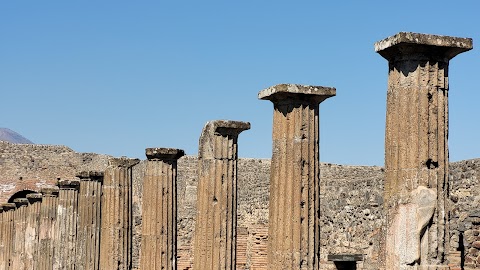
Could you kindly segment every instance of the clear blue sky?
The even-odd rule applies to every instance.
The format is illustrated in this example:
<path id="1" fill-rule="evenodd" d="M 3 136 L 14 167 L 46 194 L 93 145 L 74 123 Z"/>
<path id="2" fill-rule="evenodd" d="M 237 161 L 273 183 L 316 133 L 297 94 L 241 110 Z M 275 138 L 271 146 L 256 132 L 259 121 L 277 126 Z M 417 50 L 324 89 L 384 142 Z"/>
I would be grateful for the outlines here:
<path id="1" fill-rule="evenodd" d="M 0 1 L 0 126 L 14 130 L 38 144 L 64 144 L 77 151 L 144 158 L 144 149 L 148 147 L 171 147 L 184 149 L 188 155 L 197 155 L 199 134 L 206 121 L 218 119 L 250 121 L 253 129 L 240 134 L 239 157 L 270 158 L 273 104 L 257 99 L 257 93 L 264 88 L 280 83 L 294 83 L 337 87 L 337 96 L 322 103 L 320 117 L 321 161 L 344 164 L 383 165 L 386 95 L 388 66 L 386 61 L 373 51 L 373 43 L 403 30 L 474 38 L 474 50 L 458 56 L 450 62 L 450 157 L 452 161 L 480 157 L 480 145 L 478 138 L 480 131 L 480 89 L 476 79 L 480 78 L 480 48 L 475 48 L 480 41 L 480 1 L 277 1 Z"/>

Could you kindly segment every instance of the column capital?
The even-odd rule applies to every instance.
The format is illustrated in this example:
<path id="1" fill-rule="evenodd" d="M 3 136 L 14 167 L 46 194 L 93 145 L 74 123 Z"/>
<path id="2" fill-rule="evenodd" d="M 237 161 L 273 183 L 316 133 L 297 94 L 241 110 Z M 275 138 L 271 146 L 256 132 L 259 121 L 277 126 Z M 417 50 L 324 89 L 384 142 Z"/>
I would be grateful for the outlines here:
<path id="1" fill-rule="evenodd" d="M 80 184 L 81 183 L 77 180 L 58 180 L 57 185 L 60 189 L 78 189 Z"/>
<path id="2" fill-rule="evenodd" d="M 39 201 L 43 200 L 42 199 L 42 194 L 40 193 L 29 193 L 31 194 L 27 194 L 26 197 L 29 201 L 29 203 L 33 203 Z"/>
<path id="3" fill-rule="evenodd" d="M 336 89 L 332 87 L 317 86 L 294 84 L 277 84 L 279 85 L 272 86 L 263 90 L 258 93 L 258 98 L 264 100 L 269 100 L 275 103 L 280 102 L 311 102 L 319 104 L 327 98 L 332 97 L 336 95 Z"/>
<path id="4" fill-rule="evenodd" d="M 138 159 L 123 157 L 119 157 L 121 158 L 113 158 L 109 159 L 108 164 L 109 166 L 120 167 L 126 167 L 128 168 L 133 166 L 139 163 L 141 161 Z"/>
<path id="5" fill-rule="evenodd" d="M 185 155 L 184 150 L 172 148 L 146 148 L 145 152 L 148 160 L 176 160 Z"/>
<path id="6" fill-rule="evenodd" d="M 461 53 L 471 50 L 473 47 L 473 40 L 470 38 L 465 38 L 437 35 L 406 32 L 399 32 L 399 33 L 377 42 L 374 45 L 376 52 L 389 61 L 404 57 L 405 56 L 417 54 L 423 55 L 428 58 L 449 60 Z"/>
<path id="7" fill-rule="evenodd" d="M 215 143 L 214 143 L 213 139 L 215 135 L 226 136 L 230 135 L 236 137 L 244 130 L 249 130 L 251 126 L 249 122 L 236 121 L 228 120 L 214 120 L 206 123 L 202 131 L 199 141 L 199 158 L 215 158 L 220 157 L 215 155 L 214 147 Z"/>
<path id="8" fill-rule="evenodd" d="M 24 198 L 17 198 L 13 200 L 13 202 L 17 207 L 18 209 L 20 206 L 24 206 L 28 205 L 28 199 Z"/>
<path id="9" fill-rule="evenodd" d="M 43 194 L 43 197 L 54 197 L 58 196 L 59 189 L 57 188 L 43 188 L 39 191 Z"/>
<path id="10" fill-rule="evenodd" d="M 14 203 L 4 203 L 0 205 L 2 206 L 4 211 L 7 211 L 16 209 L 16 204 Z"/>
<path id="11" fill-rule="evenodd" d="M 76 177 L 80 178 L 80 180 L 87 181 L 91 180 L 94 181 L 102 181 L 104 177 L 104 172 L 102 171 L 81 171 L 76 174 Z"/>

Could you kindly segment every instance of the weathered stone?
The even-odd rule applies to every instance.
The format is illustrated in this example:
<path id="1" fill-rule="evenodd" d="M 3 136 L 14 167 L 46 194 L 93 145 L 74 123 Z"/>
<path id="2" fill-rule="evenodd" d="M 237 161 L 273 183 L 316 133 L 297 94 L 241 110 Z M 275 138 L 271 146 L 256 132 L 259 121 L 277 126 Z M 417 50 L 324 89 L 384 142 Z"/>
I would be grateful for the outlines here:
<path id="1" fill-rule="evenodd" d="M 76 245 L 78 206 L 78 190 L 81 182 L 77 180 L 61 180 L 56 184 L 59 188 L 59 192 L 57 210 L 57 228 L 55 236 L 55 244 L 53 269 L 71 270 L 75 269 L 76 259 Z"/>
<path id="2" fill-rule="evenodd" d="M 3 221 L 2 235 L 3 251 L 0 255 L 0 269 L 4 270 L 11 269 L 10 267 L 12 262 L 12 257 L 14 242 L 14 217 L 16 206 L 14 203 L 2 203 L 3 214 L 2 212 L 3 217 L 2 221 Z"/>
<path id="3" fill-rule="evenodd" d="M 57 216 L 58 194 L 58 188 L 42 188 L 41 192 L 43 196 L 40 211 L 39 238 L 39 247 L 37 251 L 38 260 L 38 269 L 52 269 L 53 265 L 54 247 L 55 249 L 54 243 L 55 233 L 57 229 Z"/>
<path id="4" fill-rule="evenodd" d="M 37 251 L 39 248 L 39 235 L 40 213 L 42 198 L 43 197 L 41 193 L 33 193 L 25 195 L 28 200 L 29 204 L 27 208 L 27 219 L 25 233 L 25 269 L 29 269 L 34 270 L 38 269 L 38 255 Z"/>
<path id="5" fill-rule="evenodd" d="M 131 159 L 122 157 L 109 160 L 109 165 L 105 171 L 102 189 L 101 210 L 102 217 L 101 221 L 100 244 L 100 269 L 126 270 L 131 268 L 132 233 L 131 207 L 132 205 L 132 196 L 131 192 L 132 180 L 132 172 L 131 167 L 138 163 L 139 159 Z"/>
<path id="6" fill-rule="evenodd" d="M 14 213 L 14 233 L 13 240 L 12 261 L 9 269 L 15 269 L 22 270 L 26 269 L 25 266 L 25 241 L 26 219 L 26 209 L 29 201 L 25 198 L 18 198 L 13 201 L 16 206 Z"/>
<path id="7" fill-rule="evenodd" d="M 165 148 L 146 148 L 146 155 L 148 159 L 146 166 L 143 186 L 144 190 L 142 209 L 142 237 L 140 269 L 143 270 L 168 269 L 176 269 L 177 226 L 177 159 L 184 155 L 184 151 L 179 149 Z"/>
<path id="8" fill-rule="evenodd" d="M 103 177 L 103 172 L 91 171 L 84 171 L 76 174 L 80 179 L 78 199 L 78 215 L 77 228 L 76 253 L 76 270 L 99 270 L 100 243 L 101 213 L 101 200 Z"/>
<path id="9" fill-rule="evenodd" d="M 335 96 L 337 90 L 328 87 L 282 84 L 265 89 L 258 94 L 259 99 L 270 100 L 274 103 L 273 130 L 273 149 L 270 179 L 270 192 L 268 244 L 268 269 L 318 269 L 320 258 L 320 221 L 320 208 L 319 133 L 319 103 L 330 97 Z"/>
<path id="10" fill-rule="evenodd" d="M 448 218 L 447 200 L 448 172 L 448 65 L 451 58 L 472 48 L 472 40 L 470 39 L 402 32 L 375 44 L 375 50 L 389 61 L 389 73 L 387 97 L 387 113 L 385 147 L 385 162 L 386 178 L 384 195 L 387 223 L 384 245 L 384 268 L 389 269 L 417 269 L 417 267 L 443 267 L 446 263 L 445 257 L 449 239 L 447 222 Z M 420 201 L 415 202 L 415 192 L 420 188 L 428 195 L 426 205 Z M 432 198 L 436 198 L 433 203 Z"/>
<path id="11" fill-rule="evenodd" d="M 198 173 L 197 204 L 197 211 L 195 227 L 194 260 L 194 269 L 228 269 L 232 270 L 236 268 L 236 249 L 237 183 L 238 136 L 242 131 L 250 129 L 250 123 L 236 121 L 218 120 L 205 123 L 199 142 Z"/>

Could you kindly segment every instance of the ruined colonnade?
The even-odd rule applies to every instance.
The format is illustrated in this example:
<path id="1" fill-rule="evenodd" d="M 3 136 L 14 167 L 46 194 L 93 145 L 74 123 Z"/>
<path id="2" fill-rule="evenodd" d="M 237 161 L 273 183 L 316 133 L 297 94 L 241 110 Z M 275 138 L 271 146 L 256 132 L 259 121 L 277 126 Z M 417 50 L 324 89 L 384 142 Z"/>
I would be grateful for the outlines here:
<path id="1" fill-rule="evenodd" d="M 385 161 L 386 177 L 384 197 L 387 221 L 382 241 L 382 269 L 448 270 L 448 134 L 448 67 L 450 59 L 472 48 L 472 39 L 408 33 L 400 33 L 375 44 L 375 50 L 389 61 L 385 147 Z M 59 180 L 56 188 L 43 188 L 40 193 L 33 193 L 0 206 L 0 270 L 14 269 L 18 270 L 37 269 L 132 270 L 132 167 L 138 164 L 139 159 L 111 158 L 105 171 L 86 171 L 78 173 L 77 179 Z M 320 220 L 319 104 L 326 99 L 336 95 L 336 88 L 291 84 L 279 84 L 263 90 L 257 95 L 259 99 L 271 101 L 274 106 L 272 138 L 273 142 L 270 185 L 268 248 L 268 269 L 320 269 Z M 236 266 L 238 135 L 251 127 L 249 122 L 217 120 L 206 123 L 199 140 L 197 202 L 193 251 L 193 266 L 194 270 L 227 269 L 233 270 Z M 177 160 L 185 154 L 183 150 L 172 148 L 147 148 L 143 183 L 140 270 L 177 269 Z"/>

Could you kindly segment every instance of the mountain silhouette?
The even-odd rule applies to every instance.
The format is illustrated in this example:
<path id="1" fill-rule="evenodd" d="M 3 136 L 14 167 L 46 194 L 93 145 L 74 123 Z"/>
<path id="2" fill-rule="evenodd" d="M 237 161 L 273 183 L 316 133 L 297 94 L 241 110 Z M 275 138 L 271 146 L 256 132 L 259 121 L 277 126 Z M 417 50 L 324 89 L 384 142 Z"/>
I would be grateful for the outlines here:
<path id="1" fill-rule="evenodd" d="M 33 142 L 32 142 L 21 135 L 7 128 L 0 128 L 0 141 L 6 141 L 11 143 L 22 144 L 33 144 Z"/>

